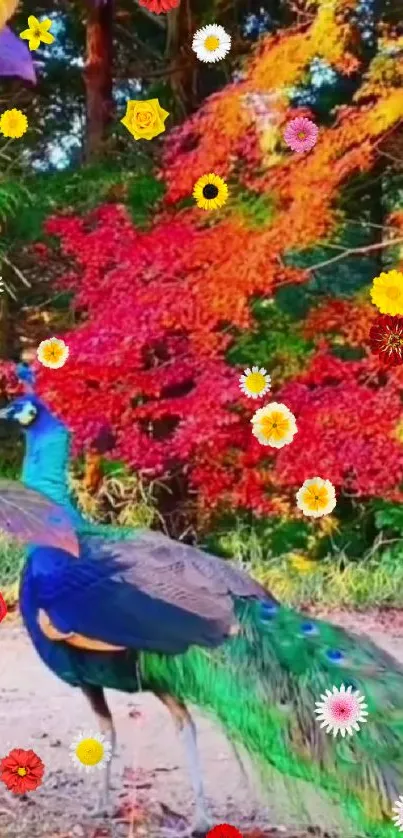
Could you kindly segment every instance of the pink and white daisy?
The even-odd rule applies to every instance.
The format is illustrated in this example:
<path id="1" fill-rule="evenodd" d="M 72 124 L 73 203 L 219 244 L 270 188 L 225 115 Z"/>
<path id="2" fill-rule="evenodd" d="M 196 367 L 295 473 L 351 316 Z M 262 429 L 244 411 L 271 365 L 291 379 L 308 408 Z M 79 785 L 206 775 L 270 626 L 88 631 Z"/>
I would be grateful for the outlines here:
<path id="1" fill-rule="evenodd" d="M 347 734 L 352 735 L 354 731 L 360 731 L 359 723 L 363 723 L 367 721 L 368 714 L 364 696 L 350 686 L 346 689 L 343 683 L 339 689 L 334 686 L 332 691 L 328 690 L 321 697 L 322 701 L 315 702 L 316 706 L 317 721 L 321 722 L 320 728 L 326 728 L 326 733 L 332 732 L 335 738 L 339 732 L 343 738 Z"/>
<path id="2" fill-rule="evenodd" d="M 307 118 L 303 117 L 297 117 L 289 122 L 286 126 L 284 133 L 284 139 L 287 145 L 294 151 L 300 153 L 311 150 L 317 141 L 319 130 L 315 123 Z"/>
<path id="3" fill-rule="evenodd" d="M 392 819 L 395 825 L 399 830 L 399 831 L 403 832 L 403 797 L 401 794 L 398 799 L 392 808 L 392 811 L 396 814 Z"/>

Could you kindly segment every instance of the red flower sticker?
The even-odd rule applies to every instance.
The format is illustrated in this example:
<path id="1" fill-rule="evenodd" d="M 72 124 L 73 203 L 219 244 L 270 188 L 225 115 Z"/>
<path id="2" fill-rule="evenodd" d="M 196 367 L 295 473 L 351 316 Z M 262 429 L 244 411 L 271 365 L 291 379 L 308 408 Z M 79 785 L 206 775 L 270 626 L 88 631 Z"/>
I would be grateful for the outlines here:
<path id="1" fill-rule="evenodd" d="M 0 624 L 5 617 L 7 613 L 7 607 L 1 592 L 0 593 Z"/>
<path id="2" fill-rule="evenodd" d="M 388 366 L 395 366 L 403 363 L 403 317 L 387 315 L 378 315 L 370 330 L 369 337 L 370 345 L 372 352 L 380 356 L 381 360 Z"/>
<path id="3" fill-rule="evenodd" d="M 166 13 L 179 5 L 180 0 L 139 0 L 140 5 L 146 8 L 151 12 L 158 14 Z"/>
<path id="4" fill-rule="evenodd" d="M 232 825 L 224 823 L 217 825 L 208 832 L 206 838 L 243 838 L 242 833 Z"/>
<path id="5" fill-rule="evenodd" d="M 15 748 L 4 758 L 0 762 L 0 779 L 10 791 L 16 794 L 22 794 L 26 792 L 35 790 L 42 783 L 45 767 L 42 761 L 33 750 L 27 750 Z"/>

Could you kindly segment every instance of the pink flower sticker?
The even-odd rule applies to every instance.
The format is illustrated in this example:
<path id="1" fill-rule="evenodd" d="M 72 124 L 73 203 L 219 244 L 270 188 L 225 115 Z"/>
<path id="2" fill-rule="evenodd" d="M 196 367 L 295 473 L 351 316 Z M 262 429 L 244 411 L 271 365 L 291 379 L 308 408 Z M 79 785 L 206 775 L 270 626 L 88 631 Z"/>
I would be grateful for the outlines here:
<path id="1" fill-rule="evenodd" d="M 311 150 L 317 141 L 319 130 L 315 123 L 307 118 L 303 117 L 297 117 L 289 122 L 286 127 L 284 133 L 284 139 L 287 145 L 294 151 L 300 153 Z"/>
<path id="2" fill-rule="evenodd" d="M 339 689 L 334 686 L 331 691 L 327 689 L 325 694 L 321 695 L 321 701 L 316 703 L 316 708 L 314 712 L 317 714 L 317 721 L 321 722 L 321 728 L 326 728 L 327 733 L 332 732 L 334 737 L 339 733 L 343 737 L 347 734 L 352 735 L 354 731 L 360 731 L 359 723 L 363 723 L 367 721 L 368 714 L 364 696 L 350 686 L 346 689 L 343 683 Z"/>

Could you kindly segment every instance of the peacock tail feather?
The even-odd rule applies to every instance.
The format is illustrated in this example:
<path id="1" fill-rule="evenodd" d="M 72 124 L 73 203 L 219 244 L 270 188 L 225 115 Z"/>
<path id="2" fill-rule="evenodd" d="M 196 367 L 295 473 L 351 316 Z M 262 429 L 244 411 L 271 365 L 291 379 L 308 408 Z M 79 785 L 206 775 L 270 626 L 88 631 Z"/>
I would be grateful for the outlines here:
<path id="1" fill-rule="evenodd" d="M 403 671 L 395 661 L 368 640 L 356 637 L 321 621 L 309 620 L 289 609 L 271 604 L 238 602 L 237 613 L 242 629 L 239 635 L 215 650 L 192 648 L 181 657 L 141 653 L 140 669 L 143 682 L 158 691 L 165 690 L 186 702 L 193 703 L 210 712 L 221 722 L 229 738 L 245 747 L 256 762 L 275 769 L 287 778 L 307 781 L 339 805 L 351 826 L 376 838 L 391 838 L 396 835 L 396 828 L 391 821 L 391 807 L 403 790 Z M 357 689 L 365 696 L 369 714 L 367 722 L 353 736 L 342 739 L 335 738 L 322 730 L 314 715 L 315 703 L 326 690 L 343 685 Z"/>

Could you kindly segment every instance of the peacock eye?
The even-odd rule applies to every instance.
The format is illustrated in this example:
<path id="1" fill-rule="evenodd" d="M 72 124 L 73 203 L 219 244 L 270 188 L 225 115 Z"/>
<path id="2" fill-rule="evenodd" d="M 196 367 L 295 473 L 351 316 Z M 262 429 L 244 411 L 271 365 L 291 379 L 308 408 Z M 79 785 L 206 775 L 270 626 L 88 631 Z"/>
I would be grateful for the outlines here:
<path id="1" fill-rule="evenodd" d="M 31 402 L 26 402 L 20 410 L 15 412 L 14 417 L 22 426 L 29 426 L 37 416 L 37 409 L 35 405 Z"/>

